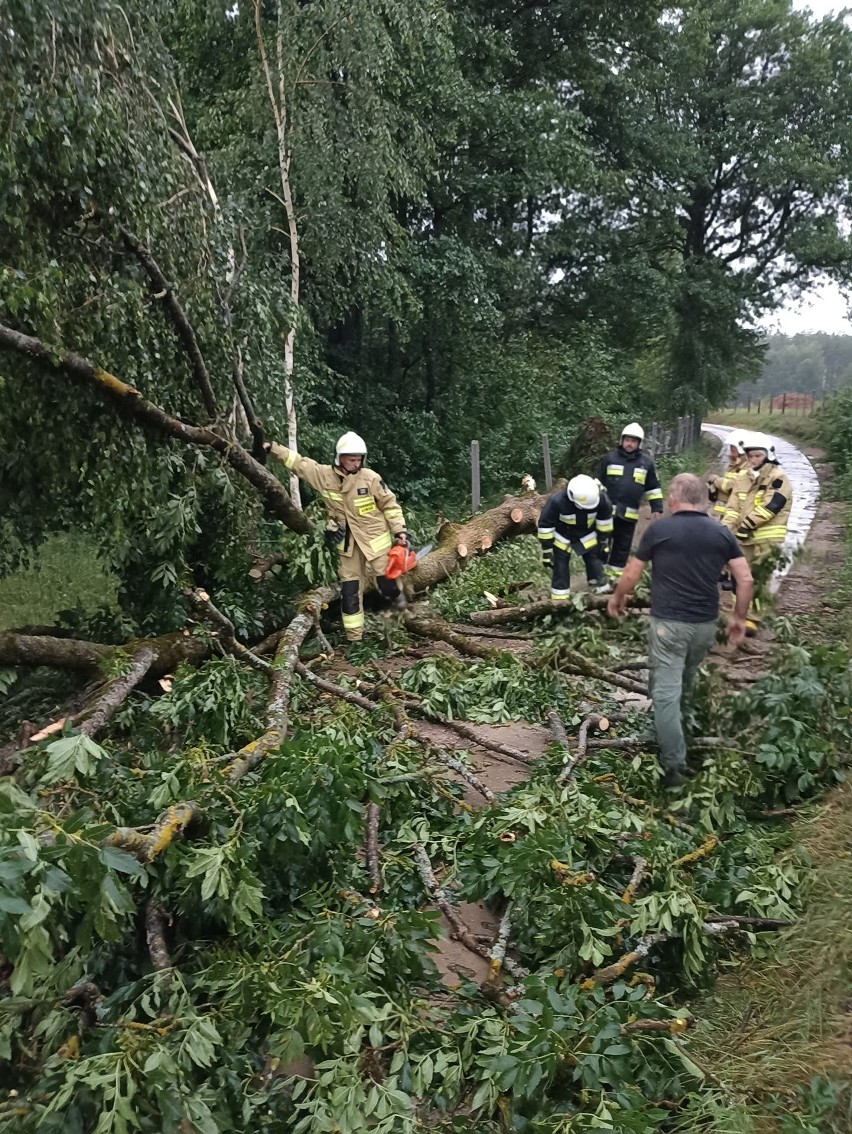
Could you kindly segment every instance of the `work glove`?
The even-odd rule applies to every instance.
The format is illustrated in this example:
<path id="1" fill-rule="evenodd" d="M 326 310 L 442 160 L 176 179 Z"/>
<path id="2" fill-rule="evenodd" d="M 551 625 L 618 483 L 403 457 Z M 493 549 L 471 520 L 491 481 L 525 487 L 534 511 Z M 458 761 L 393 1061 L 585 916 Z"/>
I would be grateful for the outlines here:
<path id="1" fill-rule="evenodd" d="M 741 522 L 740 526 L 736 532 L 736 538 L 740 540 L 748 539 L 754 532 L 757 526 L 751 518 L 747 518 Z"/>
<path id="2" fill-rule="evenodd" d="M 718 491 L 716 485 L 712 480 L 707 482 L 709 500 L 712 502 L 716 501 L 718 497 Z"/>
<path id="3" fill-rule="evenodd" d="M 326 528 L 324 535 L 324 540 L 326 547 L 334 551 L 345 538 L 346 532 L 345 528 L 335 527 L 333 528 Z"/>
<path id="4" fill-rule="evenodd" d="M 394 537 L 393 542 L 395 546 L 409 547 L 409 538 L 406 532 L 398 532 Z"/>

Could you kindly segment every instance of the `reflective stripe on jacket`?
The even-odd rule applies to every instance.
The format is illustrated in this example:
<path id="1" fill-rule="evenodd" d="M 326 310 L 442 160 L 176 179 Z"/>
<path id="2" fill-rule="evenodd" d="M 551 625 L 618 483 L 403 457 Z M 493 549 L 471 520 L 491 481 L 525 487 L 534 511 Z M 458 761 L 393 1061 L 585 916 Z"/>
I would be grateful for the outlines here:
<path id="1" fill-rule="evenodd" d="M 649 502 L 652 512 L 663 513 L 663 494 L 653 459 L 640 449 L 630 454 L 619 447 L 603 456 L 597 464 L 594 475 L 613 503 L 615 516 L 630 521 L 637 521 L 641 502 Z"/>
<path id="2" fill-rule="evenodd" d="M 332 520 L 348 534 L 339 551 L 342 556 L 352 555 L 355 543 L 369 562 L 390 550 L 395 535 L 406 530 L 404 515 L 395 495 L 376 471 L 362 467 L 357 473 L 347 475 L 330 465 L 324 465 L 273 442 L 270 452 L 290 470 L 316 490 L 322 498 Z"/>
<path id="3" fill-rule="evenodd" d="M 563 551 L 572 549 L 576 554 L 582 555 L 598 547 L 598 535 L 608 539 L 613 531 L 613 509 L 608 497 L 603 491 L 597 508 L 590 510 L 580 508 L 569 499 L 564 488 L 553 494 L 546 502 L 539 518 L 537 533 L 544 553 L 553 546 Z"/>
<path id="4" fill-rule="evenodd" d="M 777 463 L 766 461 L 756 473 L 749 468 L 740 473 L 734 484 L 723 519 L 724 524 L 735 532 L 745 527 L 752 533 L 745 542 L 762 543 L 783 541 L 787 532 L 787 526 L 792 504 L 792 490 L 789 479 Z"/>
<path id="5" fill-rule="evenodd" d="M 711 498 L 714 502 L 713 512 L 718 518 L 722 518 L 727 509 L 727 503 L 739 475 L 748 465 L 747 459 L 743 457 L 729 463 L 724 473 L 711 478 Z"/>

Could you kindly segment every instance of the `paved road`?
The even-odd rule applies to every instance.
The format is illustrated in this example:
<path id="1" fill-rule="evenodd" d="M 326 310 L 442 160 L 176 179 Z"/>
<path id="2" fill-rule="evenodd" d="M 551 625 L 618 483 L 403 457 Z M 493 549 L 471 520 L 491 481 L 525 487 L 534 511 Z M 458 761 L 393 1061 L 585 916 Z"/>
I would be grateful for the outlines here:
<path id="1" fill-rule="evenodd" d="M 793 500 L 787 536 L 782 547 L 791 561 L 776 573 L 770 590 L 776 590 L 781 578 L 790 569 L 793 554 L 804 542 L 814 518 L 820 495 L 819 482 L 815 471 L 809 459 L 797 448 L 789 442 L 776 436 L 767 434 L 774 443 L 779 461 L 790 480 L 793 488 Z M 702 430 L 715 436 L 722 442 L 720 449 L 720 462 L 723 466 L 727 461 L 726 439 L 732 427 L 703 423 Z"/>

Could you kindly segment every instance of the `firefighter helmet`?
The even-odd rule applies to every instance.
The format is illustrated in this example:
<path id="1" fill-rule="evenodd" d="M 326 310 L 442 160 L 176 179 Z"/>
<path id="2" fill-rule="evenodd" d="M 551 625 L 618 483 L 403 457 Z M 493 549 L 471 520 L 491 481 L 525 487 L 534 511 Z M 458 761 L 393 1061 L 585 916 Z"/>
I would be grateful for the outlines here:
<path id="1" fill-rule="evenodd" d="M 598 483 L 591 477 L 587 475 L 579 475 L 572 478 L 567 484 L 567 494 L 570 501 L 584 510 L 595 510 L 600 502 L 600 489 Z"/>
<path id="2" fill-rule="evenodd" d="M 731 448 L 735 448 L 740 456 L 744 455 L 745 451 L 744 444 L 749 435 L 748 431 L 738 429 L 734 429 L 729 433 L 727 438 L 728 444 Z"/>
<path id="3" fill-rule="evenodd" d="M 641 445 L 645 436 L 644 431 L 640 425 L 636 422 L 632 422 L 623 428 L 620 435 L 622 439 L 627 436 L 637 439 Z"/>
<path id="4" fill-rule="evenodd" d="M 338 440 L 335 447 L 335 456 L 337 460 L 342 455 L 349 455 L 365 457 L 367 451 L 365 442 L 360 436 L 350 431 L 343 434 Z"/>

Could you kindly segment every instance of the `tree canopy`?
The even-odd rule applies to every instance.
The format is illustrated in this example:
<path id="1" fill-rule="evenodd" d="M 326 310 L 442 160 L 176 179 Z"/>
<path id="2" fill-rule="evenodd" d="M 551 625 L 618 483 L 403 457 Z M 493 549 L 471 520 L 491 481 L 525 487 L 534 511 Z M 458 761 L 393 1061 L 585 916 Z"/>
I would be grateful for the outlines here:
<path id="1" fill-rule="evenodd" d="M 177 581 L 216 579 L 238 589 L 249 547 L 269 544 L 271 518 L 306 527 L 264 468 L 263 438 L 292 435 L 291 391 L 301 449 L 322 458 L 345 427 L 367 435 L 372 457 L 410 506 L 457 508 L 464 498 L 469 441 L 481 440 L 486 496 L 539 469 L 540 432 L 564 451 L 585 417 L 702 412 L 760 371 L 756 318 L 821 271 L 845 283 L 852 260 L 845 227 L 852 115 L 851 35 L 841 18 L 816 21 L 781 0 L 699 0 L 672 10 L 657 3 L 352 3 L 263 0 L 251 4 L 12 0 L 0 25 L 5 129 L 0 140 L 3 346 L 2 478 L 5 569 L 51 529 L 73 526 L 92 533 L 122 580 L 122 606 L 132 626 L 178 625 L 183 612 Z M 199 444 L 100 385 L 51 366 L 70 351 L 124 382 L 173 419 L 212 430 L 220 441 Z"/>

